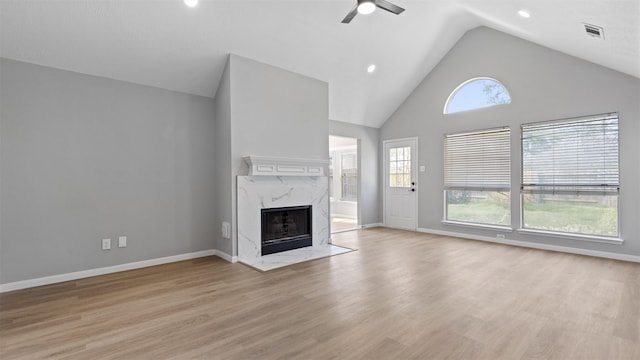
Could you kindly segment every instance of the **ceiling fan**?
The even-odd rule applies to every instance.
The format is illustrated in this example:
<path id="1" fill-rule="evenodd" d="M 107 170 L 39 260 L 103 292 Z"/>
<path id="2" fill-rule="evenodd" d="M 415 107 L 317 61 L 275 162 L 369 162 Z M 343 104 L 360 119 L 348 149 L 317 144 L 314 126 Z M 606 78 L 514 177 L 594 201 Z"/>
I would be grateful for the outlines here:
<path id="1" fill-rule="evenodd" d="M 398 15 L 406 9 L 400 7 L 385 0 L 357 0 L 357 4 L 346 16 L 342 21 L 342 23 L 346 24 L 350 23 L 353 18 L 359 13 L 364 14 L 369 14 L 373 12 L 377 7 L 395 14 Z"/>

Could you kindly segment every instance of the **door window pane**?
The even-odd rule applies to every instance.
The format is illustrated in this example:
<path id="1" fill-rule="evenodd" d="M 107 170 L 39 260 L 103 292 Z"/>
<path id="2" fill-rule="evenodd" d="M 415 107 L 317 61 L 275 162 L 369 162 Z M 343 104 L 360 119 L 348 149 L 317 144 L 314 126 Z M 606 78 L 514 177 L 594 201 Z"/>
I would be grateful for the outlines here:
<path id="1" fill-rule="evenodd" d="M 393 187 L 410 188 L 412 183 L 411 174 L 411 147 L 399 147 L 397 148 L 391 148 L 389 155 L 389 186 Z"/>

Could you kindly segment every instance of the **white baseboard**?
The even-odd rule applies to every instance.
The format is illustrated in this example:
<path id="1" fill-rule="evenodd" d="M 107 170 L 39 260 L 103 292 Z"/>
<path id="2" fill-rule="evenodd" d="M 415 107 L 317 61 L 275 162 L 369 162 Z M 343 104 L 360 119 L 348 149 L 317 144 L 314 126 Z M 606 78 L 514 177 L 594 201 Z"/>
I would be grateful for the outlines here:
<path id="1" fill-rule="evenodd" d="M 357 220 L 357 218 L 355 215 L 351 214 L 345 214 L 335 213 L 331 213 L 331 217 L 344 218 L 344 219 L 353 220 Z"/>
<path id="2" fill-rule="evenodd" d="M 214 249 L 214 255 L 215 255 L 231 263 L 235 263 L 238 262 L 238 257 L 236 256 L 232 256 L 226 253 L 216 249 L 215 251 Z"/>
<path id="3" fill-rule="evenodd" d="M 363 229 L 377 227 L 382 227 L 385 225 L 382 223 L 373 223 L 369 224 L 365 224 L 360 227 Z"/>
<path id="4" fill-rule="evenodd" d="M 340 230 L 332 231 L 330 235 L 337 234 L 345 232 L 348 232 L 362 229 L 362 227 L 360 227 L 356 226 L 356 227 L 349 229 Z"/>
<path id="5" fill-rule="evenodd" d="M 75 272 L 50 276 L 8 283 L 0 284 L 0 293 L 62 282 L 101 275 L 136 269 L 169 263 L 186 260 L 215 255 L 234 263 L 238 260 L 233 261 L 233 258 L 228 255 L 217 250 L 212 249 L 190 253 L 171 256 L 147 260 L 112 266 Z"/>
<path id="6" fill-rule="evenodd" d="M 627 261 L 640 263 L 640 256 L 593 250 L 584 249 L 561 246 L 537 243 L 517 240 L 503 239 L 484 236 L 446 231 L 424 228 L 419 228 L 418 232 L 455 237 L 503 244 L 530 248 L 568 253 L 604 258 Z"/>

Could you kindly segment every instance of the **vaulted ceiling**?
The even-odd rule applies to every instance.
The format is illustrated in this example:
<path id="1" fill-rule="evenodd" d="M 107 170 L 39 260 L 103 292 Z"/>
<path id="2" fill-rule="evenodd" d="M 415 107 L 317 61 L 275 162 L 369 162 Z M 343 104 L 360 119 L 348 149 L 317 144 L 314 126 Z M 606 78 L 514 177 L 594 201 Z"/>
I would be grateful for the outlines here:
<path id="1" fill-rule="evenodd" d="M 370 15 L 358 15 L 349 25 L 340 22 L 355 4 L 356 0 L 203 0 L 194 8 L 186 7 L 182 0 L 0 0 L 0 56 L 36 64 L 204 96 L 214 97 L 228 53 L 233 53 L 328 82 L 329 86 L 329 113 L 330 119 L 377 127 L 384 122 L 466 31 L 483 25 L 607 67 L 640 78 L 640 0 L 391 0 L 407 10 L 399 16 L 379 10 Z M 604 27 L 605 40 L 597 39 L 585 34 L 584 23 Z M 532 15 L 527 20 L 516 13 L 523 8 Z M 371 75 L 366 70 L 371 63 L 378 67 Z"/>

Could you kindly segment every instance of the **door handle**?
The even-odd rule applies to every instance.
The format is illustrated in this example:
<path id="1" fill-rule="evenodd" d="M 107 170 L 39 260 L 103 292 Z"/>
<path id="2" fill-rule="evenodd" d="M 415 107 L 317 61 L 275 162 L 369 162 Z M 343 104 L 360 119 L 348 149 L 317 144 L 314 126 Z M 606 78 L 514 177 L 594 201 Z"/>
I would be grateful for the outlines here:
<path id="1" fill-rule="evenodd" d="M 412 192 L 415 192 L 415 189 L 413 188 L 408 191 Z"/>

